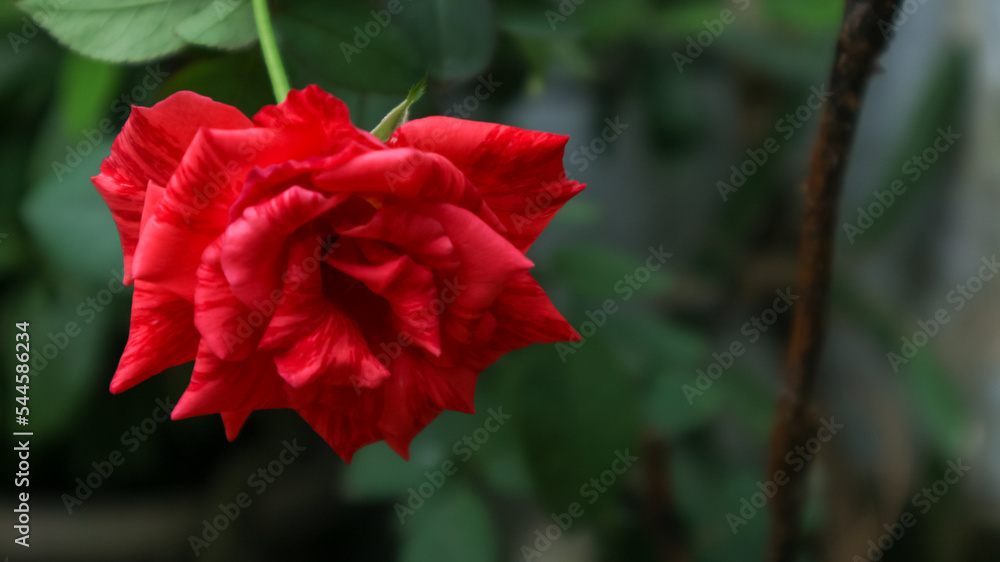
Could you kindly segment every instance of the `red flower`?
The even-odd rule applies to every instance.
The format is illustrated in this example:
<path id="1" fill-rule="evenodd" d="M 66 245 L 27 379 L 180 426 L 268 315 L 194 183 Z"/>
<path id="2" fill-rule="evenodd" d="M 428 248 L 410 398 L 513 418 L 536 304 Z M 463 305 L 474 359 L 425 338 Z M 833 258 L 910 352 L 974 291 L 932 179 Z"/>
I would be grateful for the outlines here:
<path id="1" fill-rule="evenodd" d="M 412 438 L 444 409 L 472 412 L 477 374 L 504 353 L 534 343 L 579 339 L 530 274 L 525 252 L 562 205 L 585 186 L 566 179 L 561 162 L 567 137 L 435 116 L 405 123 L 386 144 L 351 124 L 345 104 L 314 86 L 290 93 L 285 102 L 262 109 L 251 122 L 236 109 L 190 92 L 179 92 L 150 108 L 135 107 L 93 182 L 113 213 L 123 246 L 125 283 L 135 282 L 130 336 L 110 389 L 116 394 L 171 366 L 195 360 L 193 377 L 172 414 L 173 419 L 220 412 L 231 440 L 254 409 L 293 408 L 348 462 L 358 448 L 383 439 L 404 458 Z"/>

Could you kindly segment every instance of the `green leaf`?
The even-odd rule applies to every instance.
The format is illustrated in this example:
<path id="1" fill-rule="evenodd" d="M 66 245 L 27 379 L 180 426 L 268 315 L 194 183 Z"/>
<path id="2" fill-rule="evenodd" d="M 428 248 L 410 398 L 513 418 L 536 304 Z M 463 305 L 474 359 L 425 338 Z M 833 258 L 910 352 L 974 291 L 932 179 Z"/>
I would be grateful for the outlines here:
<path id="1" fill-rule="evenodd" d="M 425 76 L 422 80 L 413 86 L 409 91 L 404 101 L 391 110 L 372 131 L 372 134 L 384 142 L 388 141 L 392 134 L 397 128 L 408 120 L 409 116 L 409 109 L 411 105 L 421 98 L 426 89 L 427 77 Z"/>
<path id="2" fill-rule="evenodd" d="M 252 5 L 249 0 L 227 0 L 213 2 L 202 10 L 181 22 L 175 30 L 187 42 L 203 46 L 231 50 L 238 49 L 249 45 L 257 40 L 257 34 Z"/>
<path id="3" fill-rule="evenodd" d="M 109 110 L 122 76 L 122 67 L 70 54 L 65 59 L 61 70 L 57 104 L 63 131 L 69 139 L 74 140 L 80 137 L 82 131 L 95 128 L 101 119 Z"/>
<path id="4" fill-rule="evenodd" d="M 898 375 L 900 381 L 908 388 L 913 405 L 913 409 L 919 417 L 919 421 L 939 452 L 947 456 L 955 455 L 966 449 L 973 425 L 970 406 L 957 383 L 932 345 L 927 345 L 900 367 Z M 900 314 L 861 292 L 858 288 L 841 278 L 834 282 L 833 301 L 838 310 L 842 310 L 859 326 L 869 331 L 873 339 L 884 349 L 899 354 L 902 336 L 912 337 L 914 330 L 912 325 L 901 325 L 897 320 Z"/>
<path id="5" fill-rule="evenodd" d="M 415 515 L 407 519 L 401 557 L 402 562 L 466 562 L 470 560 L 488 562 L 496 560 L 496 539 L 488 510 L 481 498 L 462 482 L 456 481 L 448 483 L 425 503 Z"/>
<path id="6" fill-rule="evenodd" d="M 400 24 L 415 44 L 417 50 L 432 76 L 443 81 L 457 80 L 470 77 L 485 68 L 491 59 L 495 37 L 492 6 L 490 0 L 431 0 L 433 1 L 408 3 L 397 16 Z"/>
<path id="7" fill-rule="evenodd" d="M 920 422 L 944 455 L 956 455 L 969 448 L 969 436 L 973 431 L 973 423 L 969 414 L 970 407 L 943 363 L 932 348 L 922 350 L 900 369 L 901 379 L 909 388 L 914 409 L 920 416 Z"/>
<path id="8" fill-rule="evenodd" d="M 505 377 L 516 378 L 518 384 L 505 404 L 511 403 L 512 422 L 519 433 L 542 505 L 549 510 L 565 510 L 570 503 L 587 501 L 588 506 L 591 499 L 582 497 L 581 487 L 610 466 L 616 460 L 616 451 L 636 454 L 642 406 L 637 391 L 613 357 L 608 345 L 599 334 L 586 340 L 576 352 L 567 356 L 565 364 L 560 361 L 558 346 L 536 346 L 519 352 L 503 363 Z M 593 503 L 595 511 L 614 503 L 610 498 L 601 497 Z M 609 489 L 608 496 L 616 495 L 625 489 L 624 480 Z"/>
<path id="9" fill-rule="evenodd" d="M 853 251 L 865 251 L 885 241 L 886 237 L 900 229 L 900 222 L 911 216 L 915 208 L 920 207 L 939 185 L 938 175 L 948 172 L 948 162 L 955 157 L 957 151 L 949 151 L 941 155 L 941 161 L 915 179 L 903 171 L 913 158 L 931 146 L 939 135 L 939 128 L 961 121 L 961 112 L 968 102 L 970 93 L 971 71 L 965 52 L 960 48 L 942 51 L 936 59 L 927 63 L 935 65 L 933 73 L 907 121 L 908 126 L 901 142 L 886 160 L 886 169 L 872 178 L 861 192 L 861 199 L 845 202 L 847 220 L 856 225 L 859 215 L 857 208 L 871 205 L 874 190 L 884 191 L 895 181 L 902 181 L 905 190 L 862 235 L 857 235 L 849 247 Z"/>
<path id="10" fill-rule="evenodd" d="M 64 174 L 62 183 L 53 176 L 30 192 L 21 208 L 23 222 L 47 259 L 61 271 L 75 276 L 97 281 L 107 281 L 112 271 L 122 268 L 122 258 L 117 232 L 110 211 L 90 181 L 90 177 L 97 174 L 101 160 L 110 152 L 110 142 L 91 147 L 91 152 L 79 160 L 79 164 Z"/>
<path id="11" fill-rule="evenodd" d="M 176 31 L 177 26 L 209 5 L 212 0 L 61 0 L 60 4 L 45 0 L 22 0 L 20 8 L 30 14 L 45 14 L 38 20 L 58 41 L 74 51 L 90 57 L 111 62 L 141 62 L 161 57 L 183 49 L 185 41 Z"/>

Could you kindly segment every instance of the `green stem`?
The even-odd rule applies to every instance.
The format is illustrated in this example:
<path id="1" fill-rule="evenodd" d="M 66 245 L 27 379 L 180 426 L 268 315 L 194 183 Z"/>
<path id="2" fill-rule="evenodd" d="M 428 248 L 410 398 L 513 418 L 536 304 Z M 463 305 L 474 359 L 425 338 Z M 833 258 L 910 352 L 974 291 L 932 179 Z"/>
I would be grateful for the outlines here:
<path id="1" fill-rule="evenodd" d="M 276 42 L 267 5 L 267 0 L 253 0 L 253 7 L 255 20 L 261 47 L 276 99 L 280 103 L 285 99 L 290 89 L 289 82 L 282 63 Z"/>

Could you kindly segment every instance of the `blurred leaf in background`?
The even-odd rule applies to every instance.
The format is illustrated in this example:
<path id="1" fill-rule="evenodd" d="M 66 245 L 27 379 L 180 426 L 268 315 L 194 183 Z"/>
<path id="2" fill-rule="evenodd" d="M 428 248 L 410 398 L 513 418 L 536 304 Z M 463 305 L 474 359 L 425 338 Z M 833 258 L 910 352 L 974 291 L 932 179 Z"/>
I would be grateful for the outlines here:
<path id="1" fill-rule="evenodd" d="M 0 5 L 0 26 L 10 48 L 0 49 L 0 169 L 0 316 L 31 321 L 36 367 L 30 398 L 39 464 L 31 483 L 39 533 L 54 533 L 32 550 L 36 560 L 191 560 L 188 538 L 274 456 L 277 442 L 299 435 L 308 451 L 198 558 L 222 560 L 511 560 L 574 501 L 586 510 L 541 558 L 580 561 L 681 559 L 719 562 L 763 559 L 770 514 L 764 506 L 735 532 L 726 518 L 766 482 L 765 459 L 789 321 L 784 315 L 693 401 L 684 391 L 733 341 L 745 341 L 741 327 L 771 303 L 775 289 L 793 286 L 801 183 L 820 115 L 814 111 L 729 201 L 720 199 L 717 186 L 828 78 L 843 1 L 641 0 L 273 0 L 269 4 L 281 53 L 295 88 L 315 83 L 346 101 L 355 124 L 368 131 L 426 74 L 428 91 L 410 110 L 411 118 L 440 114 L 568 134 L 566 171 L 589 187 L 560 212 L 530 253 L 534 275 L 585 340 L 574 346 L 538 345 L 509 354 L 481 374 L 474 415 L 445 412 L 414 440 L 409 463 L 381 443 L 362 449 L 346 467 L 299 418 L 279 412 L 256 412 L 234 443 L 226 443 L 218 417 L 163 423 L 72 517 L 58 499 L 153 411 L 155 399 L 180 396 L 191 373 L 189 364 L 136 388 L 135 398 L 109 396 L 107 386 L 126 340 L 131 289 L 120 287 L 121 254 L 113 221 L 90 182 L 133 104 L 148 106 L 178 90 L 191 90 L 253 114 L 273 100 L 249 0 L 26 0 Z M 974 205 L 961 185 L 990 183 L 968 163 L 979 134 L 966 106 L 990 104 L 998 89 L 982 68 L 998 56 L 969 22 L 989 21 L 990 6 L 924 4 L 908 18 L 872 86 L 858 138 L 874 140 L 854 157 L 841 218 L 847 220 L 949 123 L 969 135 L 855 244 L 840 239 L 830 343 L 823 360 L 822 405 L 850 428 L 810 463 L 809 550 L 802 560 L 848 560 L 898 518 L 916 491 L 940 478 L 948 459 L 982 449 L 997 418 L 990 349 L 999 332 L 955 322 L 946 329 L 971 343 L 980 371 L 959 370 L 941 335 L 896 374 L 883 360 L 952 283 L 941 265 L 967 253 L 990 254 L 995 238 L 974 249 L 947 244 L 957 213 Z M 976 477 L 960 483 L 881 560 L 986 560 L 1000 548 L 999 491 L 986 456 L 976 456 Z M 599 137 L 606 119 L 618 116 L 631 128 L 582 167 L 570 155 Z M 590 504 L 580 491 L 626 451 L 640 460 Z M 662 242 L 674 256 L 637 288 L 621 285 Z M 428 482 L 434 493 L 400 524 L 399 511 Z M 712 37 L 682 69 L 675 61 L 706 31 Z M 997 310 L 997 289 L 987 285 L 972 308 Z M 493 409 L 511 416 L 496 432 L 482 433 Z M 142 541 L 124 542 L 121 530 L 140 528 Z M 487 78 L 502 85 L 483 96 L 476 89 Z M 445 462 L 456 469 L 437 487 Z M 0 339 L 12 341 L 12 324 L 4 324 Z"/>

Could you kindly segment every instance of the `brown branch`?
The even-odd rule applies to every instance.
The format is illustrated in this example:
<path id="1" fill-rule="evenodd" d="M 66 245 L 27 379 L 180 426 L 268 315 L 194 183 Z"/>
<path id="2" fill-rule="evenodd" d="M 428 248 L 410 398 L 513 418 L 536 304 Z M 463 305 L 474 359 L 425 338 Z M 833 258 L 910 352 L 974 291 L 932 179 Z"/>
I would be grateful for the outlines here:
<path id="1" fill-rule="evenodd" d="M 657 553 L 657 559 L 663 562 L 691 562 L 685 530 L 681 517 L 677 510 L 672 486 L 669 443 L 650 434 L 643 438 L 643 455 L 646 467 L 646 487 L 647 494 L 644 500 L 644 513 L 648 530 Z"/>
<path id="2" fill-rule="evenodd" d="M 848 0 L 837 44 L 836 57 L 830 80 L 831 96 L 823 112 L 819 135 L 812 154 L 804 196 L 804 215 L 802 221 L 797 285 L 800 298 L 795 307 L 785 369 L 784 393 L 779 401 L 772 434 L 768 474 L 771 478 L 779 471 L 784 471 L 790 479 L 771 500 L 773 518 L 769 558 L 770 562 L 793 562 L 800 544 L 800 519 L 805 471 L 796 472 L 787 466 L 785 456 L 812 436 L 815 422 L 807 414 L 815 379 L 817 362 L 826 331 L 837 208 L 866 83 L 888 41 L 882 30 L 895 13 L 898 0 Z"/>

